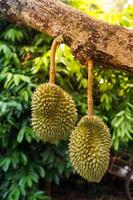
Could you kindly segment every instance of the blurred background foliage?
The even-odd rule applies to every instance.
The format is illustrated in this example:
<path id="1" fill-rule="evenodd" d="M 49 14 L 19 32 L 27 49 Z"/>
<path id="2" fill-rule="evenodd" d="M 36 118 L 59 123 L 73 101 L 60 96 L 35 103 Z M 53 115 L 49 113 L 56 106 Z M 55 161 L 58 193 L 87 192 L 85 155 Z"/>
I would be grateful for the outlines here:
<path id="1" fill-rule="evenodd" d="M 67 147 L 67 141 L 62 141 L 56 144 L 52 145 L 48 143 L 43 143 L 36 138 L 31 128 L 31 111 L 30 109 L 32 93 L 40 83 L 48 82 L 49 63 L 50 47 L 52 38 L 47 35 L 37 32 L 29 28 L 21 28 L 15 25 L 9 23 L 4 20 L 0 20 L 0 109 L 0 200 L 49 200 L 45 193 L 46 189 L 45 186 L 49 183 L 54 183 L 59 184 L 60 180 L 64 178 L 68 178 L 70 174 L 74 173 L 68 158 Z M 132 76 L 123 72 L 112 70 L 106 70 L 101 67 L 96 66 L 94 72 L 94 94 L 95 114 L 101 117 L 107 124 L 111 130 L 112 140 L 112 149 L 116 151 L 120 150 L 124 148 L 133 153 L 132 145 L 133 135 L 133 87 Z M 80 118 L 87 113 L 87 98 L 86 94 L 87 86 L 87 77 L 86 68 L 80 65 L 78 61 L 74 60 L 69 48 L 62 44 L 58 49 L 56 53 L 56 82 L 71 94 L 75 100 Z M 133 16 L 133 6 L 130 1 L 124 0 L 101 0 L 100 2 L 97 0 L 69 0 L 64 2 L 77 8 L 98 19 L 101 19 L 113 24 L 116 24 L 131 28 L 133 24 L 132 18 Z"/>

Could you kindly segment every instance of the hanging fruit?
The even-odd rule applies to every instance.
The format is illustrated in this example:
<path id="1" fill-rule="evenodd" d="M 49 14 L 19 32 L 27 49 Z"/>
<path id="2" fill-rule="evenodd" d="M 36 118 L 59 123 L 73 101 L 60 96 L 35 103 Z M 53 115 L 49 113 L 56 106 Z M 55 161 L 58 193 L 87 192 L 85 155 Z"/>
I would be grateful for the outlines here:
<path id="1" fill-rule="evenodd" d="M 77 120 L 77 112 L 75 104 L 71 96 L 65 91 L 60 87 L 55 84 L 55 52 L 58 44 L 57 39 L 54 39 L 53 43 L 52 44 L 50 56 L 50 76 L 49 83 L 45 83 L 38 86 L 32 97 L 32 127 L 36 134 L 41 140 L 46 141 L 53 143 L 57 142 L 59 140 L 68 138 L 75 126 L 75 124 Z"/>
<path id="2" fill-rule="evenodd" d="M 108 128 L 101 119 L 96 116 L 93 115 L 93 99 L 92 92 L 93 74 L 92 69 L 93 71 L 93 61 L 90 60 L 88 63 L 88 115 L 83 117 L 80 121 L 75 129 L 70 136 L 69 151 L 70 158 L 73 166 L 77 173 L 90 182 L 100 182 L 101 179 L 105 173 L 107 169 L 109 164 L 110 148 L 111 141 L 110 136 L 109 130 Z"/>

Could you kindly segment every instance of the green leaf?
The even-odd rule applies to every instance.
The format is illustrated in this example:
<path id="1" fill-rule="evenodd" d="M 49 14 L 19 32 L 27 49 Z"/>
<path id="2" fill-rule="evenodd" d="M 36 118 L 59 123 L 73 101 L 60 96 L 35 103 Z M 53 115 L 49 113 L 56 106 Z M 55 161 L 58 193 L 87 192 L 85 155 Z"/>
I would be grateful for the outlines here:
<path id="1" fill-rule="evenodd" d="M 13 77 L 15 85 L 18 86 L 20 81 L 20 75 L 16 74 L 13 76 Z"/>
<path id="2" fill-rule="evenodd" d="M 32 196 L 28 199 L 31 200 L 36 200 L 38 199 L 34 196 Z"/>
<path id="3" fill-rule="evenodd" d="M 20 152 L 20 159 L 23 165 L 26 165 L 28 161 L 26 155 L 22 152 Z"/>
<path id="4" fill-rule="evenodd" d="M 37 167 L 39 168 L 37 168 L 39 173 L 42 178 L 44 178 L 46 174 L 44 168 L 40 166 Z"/>
<path id="5" fill-rule="evenodd" d="M 6 158 L 0 162 L 0 167 L 2 167 L 3 171 L 5 171 L 6 172 L 9 168 L 11 161 L 11 159 L 10 158 Z"/>
<path id="6" fill-rule="evenodd" d="M 11 49 L 6 45 L 4 43 L 0 42 L 0 52 L 3 52 L 6 58 L 6 59 L 10 59 L 12 55 Z"/>
<path id="7" fill-rule="evenodd" d="M 118 150 L 119 145 L 119 141 L 117 137 L 114 142 L 114 149 L 117 150 Z"/>
<path id="8" fill-rule="evenodd" d="M 13 53 L 13 57 L 14 63 L 16 67 L 20 67 L 20 62 L 16 53 Z"/>
<path id="9" fill-rule="evenodd" d="M 22 176 L 21 179 L 20 179 L 18 184 L 19 186 L 24 188 L 26 183 L 26 178 Z"/>
<path id="10" fill-rule="evenodd" d="M 59 174 L 62 174 L 65 169 L 65 167 L 64 163 L 61 162 L 57 167 L 58 169 Z"/>
<path id="11" fill-rule="evenodd" d="M 10 193 L 13 198 L 13 200 L 19 200 L 20 196 L 20 191 L 18 187 L 13 188 L 13 191 Z"/>
<path id="12" fill-rule="evenodd" d="M 31 177 L 29 175 L 26 179 L 27 185 L 28 187 L 32 187 L 33 183 Z"/>
<path id="13" fill-rule="evenodd" d="M 12 76 L 13 78 L 13 74 L 12 73 L 8 73 L 7 76 L 6 81 L 4 86 L 5 88 L 9 88 L 9 87 L 12 83 L 13 81 Z"/>
<path id="14" fill-rule="evenodd" d="M 39 178 L 37 174 L 33 173 L 34 174 L 30 176 L 32 180 L 36 183 L 38 183 L 38 180 Z"/>
<path id="15" fill-rule="evenodd" d="M 3 33 L 5 34 L 3 34 L 5 39 L 8 40 L 14 41 L 12 42 L 19 40 L 17 41 L 21 41 L 23 38 L 23 34 L 19 29 L 12 28 L 8 29 L 8 30 Z"/>
<path id="16" fill-rule="evenodd" d="M 18 134 L 17 138 L 17 142 L 20 143 L 23 141 L 26 127 L 27 126 L 23 125 Z"/>
<path id="17" fill-rule="evenodd" d="M 25 82 L 30 83 L 31 82 L 29 77 L 24 75 L 19 75 L 21 80 L 23 80 Z"/>
<path id="18" fill-rule="evenodd" d="M 55 173 L 54 177 L 54 181 L 58 186 L 59 184 L 59 178 Z"/>

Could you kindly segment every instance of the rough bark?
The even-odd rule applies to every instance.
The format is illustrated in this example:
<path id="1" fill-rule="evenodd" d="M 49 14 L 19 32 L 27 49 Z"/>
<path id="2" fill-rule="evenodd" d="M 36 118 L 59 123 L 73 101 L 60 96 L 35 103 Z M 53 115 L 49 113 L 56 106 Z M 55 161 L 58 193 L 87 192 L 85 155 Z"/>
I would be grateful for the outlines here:
<path id="1" fill-rule="evenodd" d="M 85 63 L 89 58 L 93 58 L 94 62 L 105 67 L 112 67 L 119 70 L 120 69 L 127 71 L 131 73 L 133 72 L 133 31 L 120 26 L 110 25 L 102 21 L 96 20 L 83 13 L 68 6 L 64 4 L 57 0 L 0 0 L 0 16 L 4 17 L 10 21 L 30 26 L 37 30 L 41 32 L 46 32 L 50 35 L 54 37 L 62 35 L 65 43 L 70 47 L 72 51 L 75 56 L 81 63 Z"/>

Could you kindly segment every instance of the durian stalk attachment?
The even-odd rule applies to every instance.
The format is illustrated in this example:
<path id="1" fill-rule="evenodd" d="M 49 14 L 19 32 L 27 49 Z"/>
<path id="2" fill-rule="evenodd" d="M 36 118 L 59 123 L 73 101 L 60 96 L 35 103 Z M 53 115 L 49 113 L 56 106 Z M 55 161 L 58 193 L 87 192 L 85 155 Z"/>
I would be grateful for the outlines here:
<path id="1" fill-rule="evenodd" d="M 88 105 L 88 118 L 92 117 L 93 115 L 93 94 L 92 90 L 93 80 L 93 62 L 94 61 L 90 60 L 88 62 L 88 103 L 87 101 Z"/>
<path id="2" fill-rule="evenodd" d="M 51 47 L 50 58 L 50 66 L 49 79 L 49 83 L 54 84 L 55 84 L 55 73 L 56 75 L 55 68 L 55 55 L 56 49 L 58 44 L 57 39 L 54 39 Z"/>
<path id="3" fill-rule="evenodd" d="M 53 143 L 54 143 L 62 139 L 66 139 L 71 133 L 75 126 L 76 120 L 77 122 L 77 113 L 75 105 L 73 100 L 71 96 L 65 91 L 60 87 L 55 84 L 55 53 L 58 43 L 57 39 L 54 39 L 53 43 L 52 44 L 50 56 L 50 74 L 49 83 L 45 83 L 38 86 L 32 97 L 32 126 L 35 133 L 41 140 L 46 141 Z"/>
<path id="4" fill-rule="evenodd" d="M 92 69 L 93 71 L 93 62 L 91 59 L 88 63 L 88 115 L 83 117 L 80 121 L 75 129 L 70 136 L 69 149 L 69 153 L 70 159 L 74 168 L 77 172 L 77 173 L 90 182 L 100 182 L 107 169 L 109 164 L 110 148 L 110 142 L 111 144 L 109 130 L 102 120 L 98 117 L 93 115 L 93 101 L 92 92 L 93 74 Z"/>

